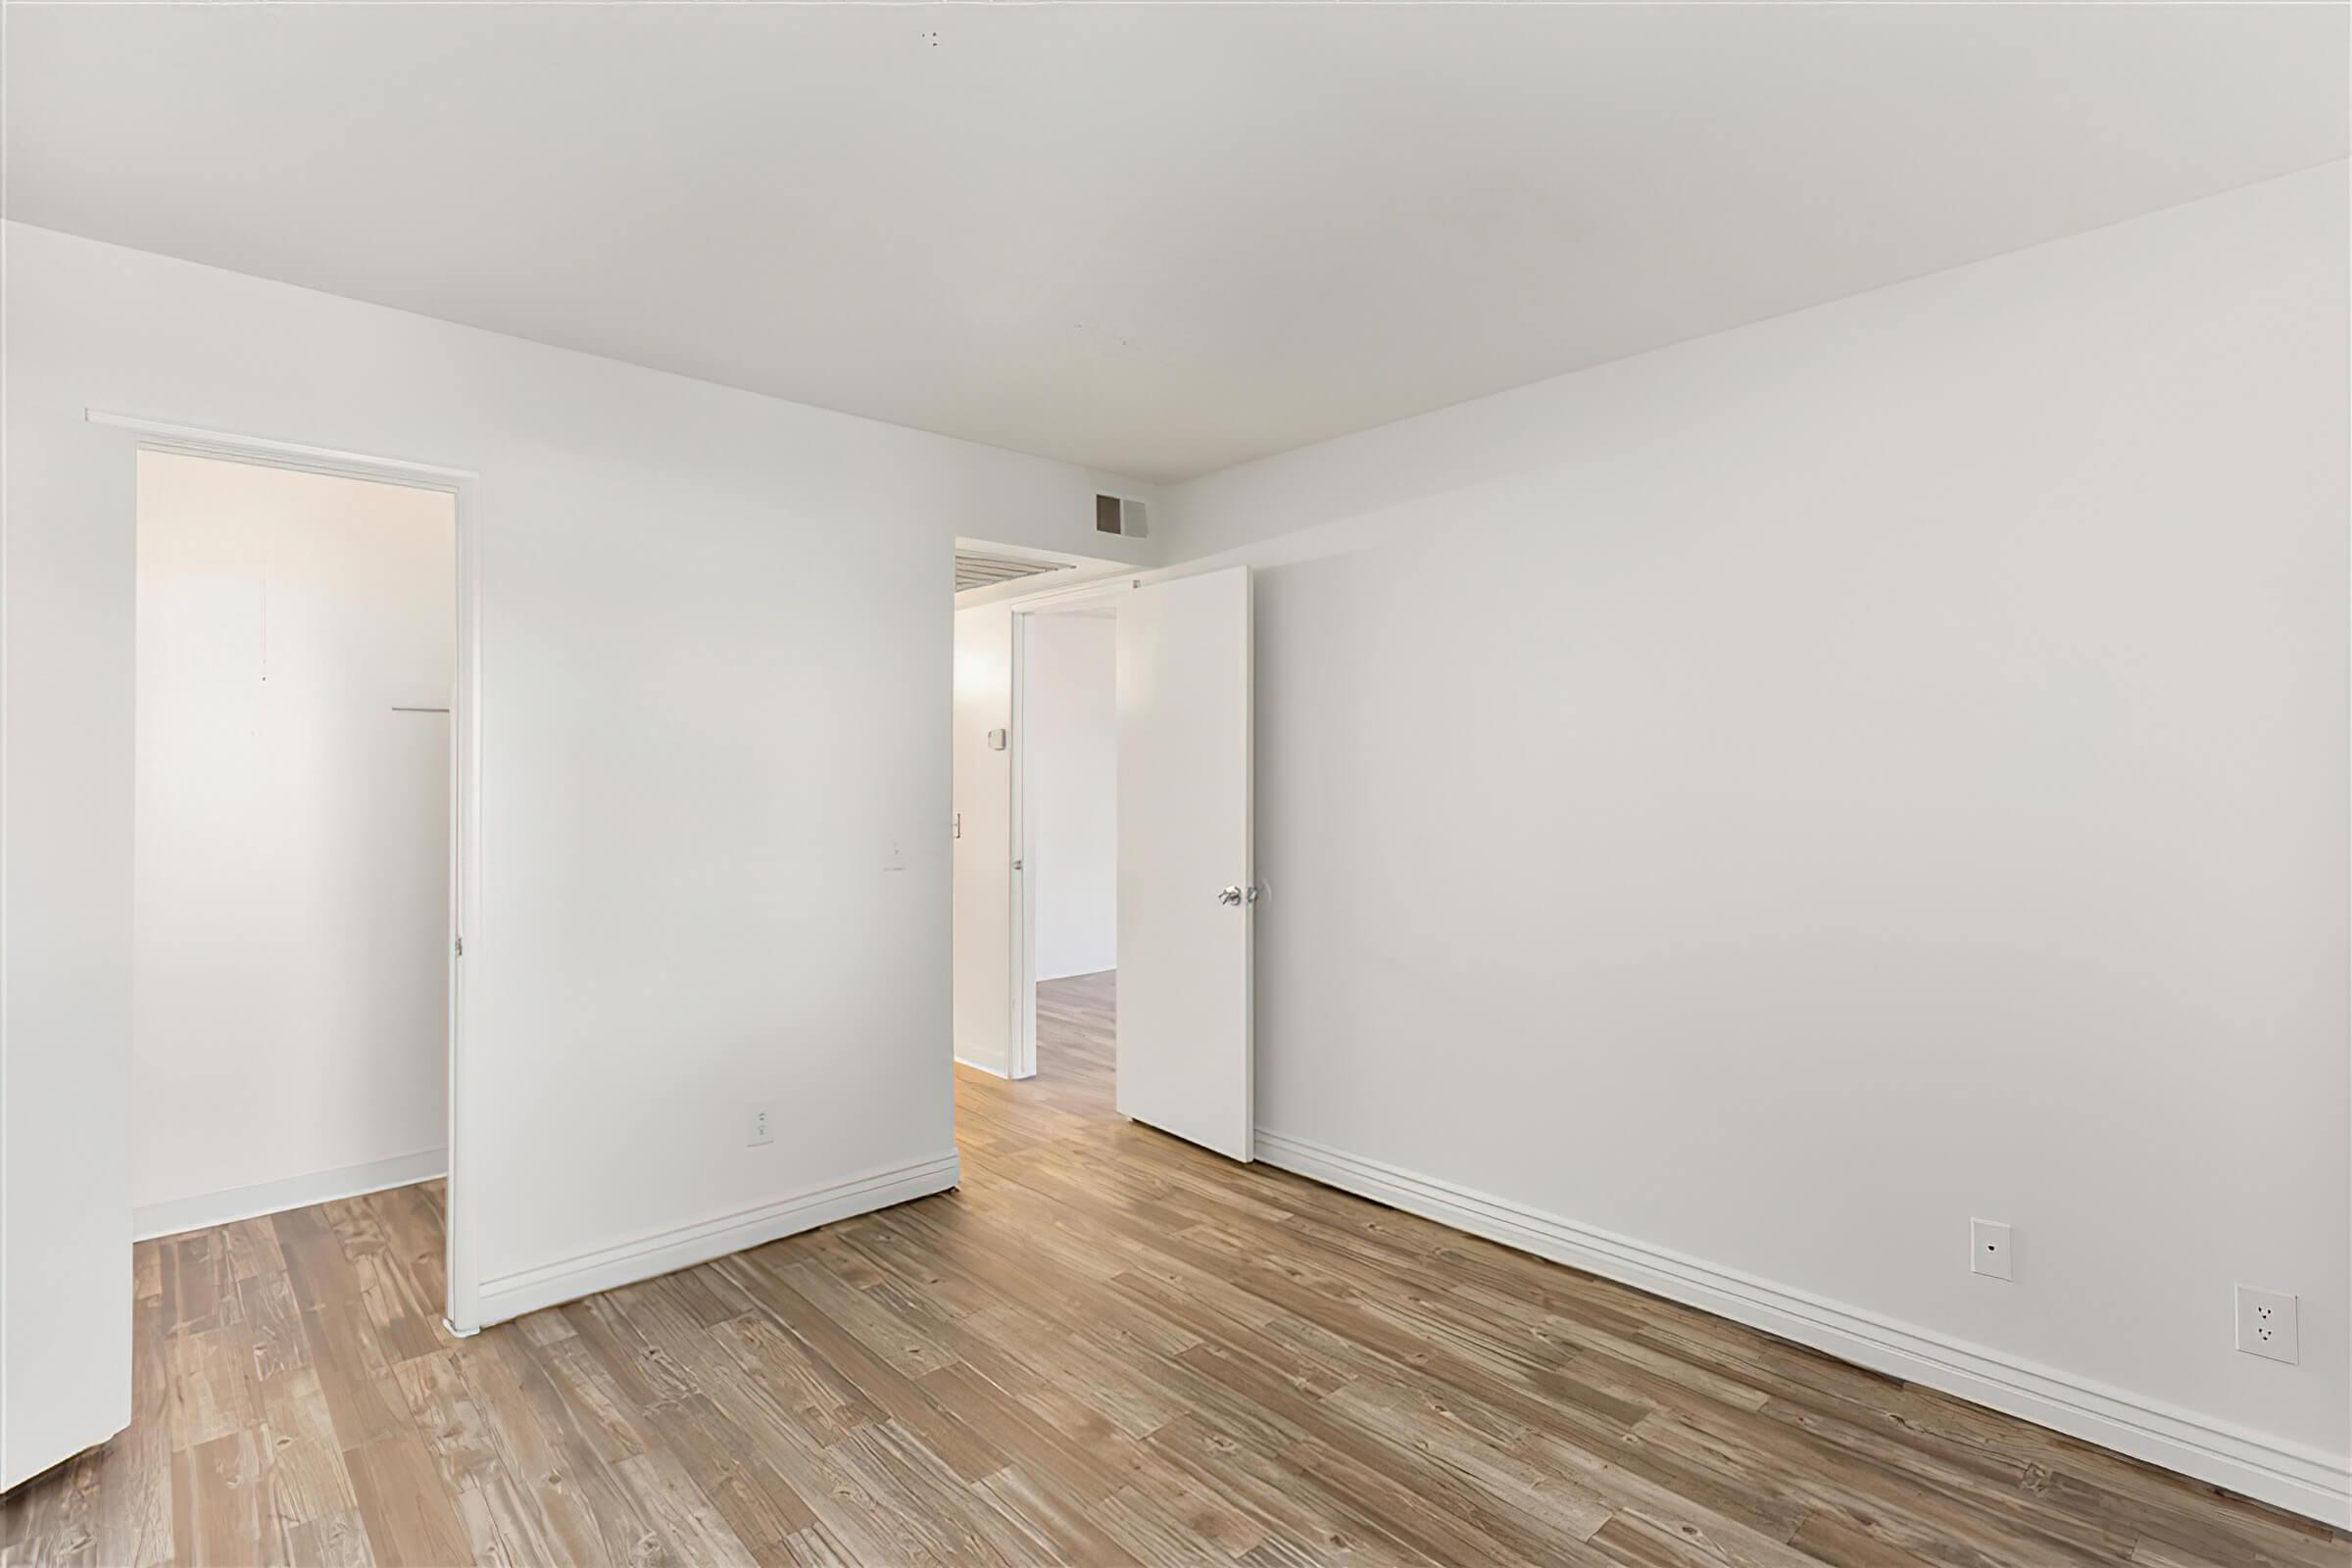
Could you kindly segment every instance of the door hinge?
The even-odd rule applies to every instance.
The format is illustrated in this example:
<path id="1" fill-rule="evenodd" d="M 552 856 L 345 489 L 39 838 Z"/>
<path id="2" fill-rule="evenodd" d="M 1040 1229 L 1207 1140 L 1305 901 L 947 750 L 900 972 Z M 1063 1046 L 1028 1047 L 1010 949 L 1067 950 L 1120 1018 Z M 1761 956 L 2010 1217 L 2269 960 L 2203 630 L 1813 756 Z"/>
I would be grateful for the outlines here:
<path id="1" fill-rule="evenodd" d="M 1023 859 L 1016 858 L 1011 861 L 1011 869 L 1015 871 L 1021 871 L 1024 867 Z"/>
<path id="2" fill-rule="evenodd" d="M 460 936 L 455 939 L 455 953 L 458 957 L 463 957 L 465 951 L 463 937 Z"/>

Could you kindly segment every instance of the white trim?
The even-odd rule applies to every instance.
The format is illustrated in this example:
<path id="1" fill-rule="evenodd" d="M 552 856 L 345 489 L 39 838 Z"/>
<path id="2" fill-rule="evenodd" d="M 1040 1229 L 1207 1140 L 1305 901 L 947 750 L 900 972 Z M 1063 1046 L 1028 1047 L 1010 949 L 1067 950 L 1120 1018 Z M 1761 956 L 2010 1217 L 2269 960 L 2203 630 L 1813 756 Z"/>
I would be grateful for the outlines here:
<path id="1" fill-rule="evenodd" d="M 142 438 L 140 445 L 158 450 L 176 450 L 199 456 L 228 455 L 238 460 L 364 478 L 389 477 L 389 482 L 450 491 L 459 482 L 479 477 L 473 471 L 354 453 L 271 439 L 253 437 L 85 408 L 86 422 L 132 431 Z"/>
<path id="2" fill-rule="evenodd" d="M 992 607 L 1028 599 L 1050 583 L 1057 594 L 1082 590 L 1142 569 L 1138 564 L 1113 558 L 1046 550 L 958 535 L 954 543 L 957 554 L 982 554 L 1046 564 L 1063 569 L 956 591 L 955 607 L 957 611 Z"/>
<path id="3" fill-rule="evenodd" d="M 1247 564 L 1232 567 L 1241 573 L 1243 672 L 1241 684 L 1243 773 L 1241 805 L 1243 886 L 1248 890 L 1242 913 L 1248 934 L 1242 953 L 1243 1003 L 1241 1020 L 1245 1060 L 1243 1079 L 1243 1130 L 1245 1142 L 1238 1157 L 1252 1162 L 1259 1156 L 1255 1119 L 1255 972 L 1257 903 L 1263 890 L 1256 874 L 1254 841 L 1255 760 L 1254 671 L 1255 571 Z"/>
<path id="4" fill-rule="evenodd" d="M 1014 607 L 1008 616 L 1008 835 L 1010 851 L 1007 956 L 1010 966 L 1008 981 L 1007 1068 L 1004 1076 L 1015 1080 L 1033 1077 L 1036 1071 L 1036 983 L 1034 959 L 1035 898 L 1027 864 L 1030 852 L 1029 793 L 1026 769 L 1030 702 L 1029 611 Z"/>
<path id="5" fill-rule="evenodd" d="M 480 647 L 478 474 L 463 469 L 222 431 L 84 408 L 85 422 L 130 432 L 141 448 L 437 491 L 452 495 L 456 535 L 456 654 L 451 706 L 452 759 L 451 904 L 447 933 L 449 1016 L 447 1027 L 445 1319 L 457 1334 L 468 1335 L 480 1328 L 476 1229 L 470 1143 L 462 1112 L 470 1100 L 464 1048 L 466 1036 L 465 972 L 456 951 L 463 938 L 480 942 Z"/>
<path id="6" fill-rule="evenodd" d="M 446 1137 L 451 1155 L 446 1206 L 444 1321 L 457 1336 L 471 1336 L 482 1326 L 479 1298 L 477 1165 L 468 1108 L 476 1102 L 467 1068 L 468 994 L 466 944 L 470 938 L 476 962 L 486 931 L 482 912 L 481 655 L 481 522 L 477 482 L 463 478 L 455 483 L 457 574 L 456 658 L 452 695 L 452 819 L 446 1087 Z"/>
<path id="7" fill-rule="evenodd" d="M 1853 1307 L 1378 1161 L 1260 1128 L 1255 1151 L 1260 1160 L 1362 1197 L 1755 1327 L 1856 1364 L 1928 1387 L 2335 1526 L 2352 1528 L 2352 1459 L 2269 1436 Z"/>
<path id="8" fill-rule="evenodd" d="M 1021 612 L 1105 608 L 1115 611 L 1118 600 L 1136 589 L 1249 564 L 1241 560 L 1249 548 L 1240 547 L 1183 563 L 1152 566 L 1126 566 L 1077 582 L 1061 583 L 1010 595 L 989 602 Z M 974 607 L 959 604 L 958 609 Z"/>
<path id="9" fill-rule="evenodd" d="M 959 1184 L 959 1155 L 953 1152 L 833 1183 L 697 1223 L 656 1233 L 483 1282 L 480 1294 L 481 1326 L 683 1268 L 839 1220 L 944 1191 Z"/>
<path id="10" fill-rule="evenodd" d="M 1004 1069 L 982 1062 L 958 1052 L 954 1054 L 954 1060 L 959 1064 L 1004 1079 L 1010 1079 L 1013 1075 Z"/>
<path id="11" fill-rule="evenodd" d="M 1152 580 L 1158 580 L 1175 568 L 1129 568 L 1107 577 L 1039 589 L 1006 601 L 1006 606 L 1017 612 L 1068 610 L 1098 602 L 1112 606 L 1127 594 Z"/>
<path id="12" fill-rule="evenodd" d="M 403 1155 L 140 1206 L 131 1211 L 132 1240 L 145 1241 L 435 1179 L 447 1174 L 447 1150 L 433 1149 Z"/>

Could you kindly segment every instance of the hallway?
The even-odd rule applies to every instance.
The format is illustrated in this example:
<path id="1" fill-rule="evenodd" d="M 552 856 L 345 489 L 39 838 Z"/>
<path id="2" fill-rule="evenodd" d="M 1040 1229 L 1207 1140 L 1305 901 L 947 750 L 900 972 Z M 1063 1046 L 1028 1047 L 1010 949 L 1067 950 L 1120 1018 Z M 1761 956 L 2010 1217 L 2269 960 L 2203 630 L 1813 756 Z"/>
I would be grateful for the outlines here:
<path id="1" fill-rule="evenodd" d="M 451 1341 L 439 1326 L 440 1194 L 418 1186 L 139 1246 L 135 1420 L 128 1433 L 12 1494 L 0 1529 L 5 1563 L 1541 1563 L 2344 1565 L 2352 1554 L 2317 1527 L 1628 1290 L 1259 1167 L 1240 1168 L 1114 1117 L 1107 974 L 1040 986 L 1040 1076 L 1018 1084 L 957 1069 L 964 1187 Z"/>

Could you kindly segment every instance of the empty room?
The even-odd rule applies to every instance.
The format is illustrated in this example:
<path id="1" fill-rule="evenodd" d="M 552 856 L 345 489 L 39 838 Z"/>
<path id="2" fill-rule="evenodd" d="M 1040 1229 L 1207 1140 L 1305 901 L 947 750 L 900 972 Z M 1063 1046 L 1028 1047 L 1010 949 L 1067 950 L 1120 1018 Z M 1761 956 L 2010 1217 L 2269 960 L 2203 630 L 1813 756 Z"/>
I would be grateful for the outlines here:
<path id="1" fill-rule="evenodd" d="M 2352 1568 L 2352 4 L 2241 4 L 151 3 L 0 2 L 0 1565 L 1009 1565 Z"/>

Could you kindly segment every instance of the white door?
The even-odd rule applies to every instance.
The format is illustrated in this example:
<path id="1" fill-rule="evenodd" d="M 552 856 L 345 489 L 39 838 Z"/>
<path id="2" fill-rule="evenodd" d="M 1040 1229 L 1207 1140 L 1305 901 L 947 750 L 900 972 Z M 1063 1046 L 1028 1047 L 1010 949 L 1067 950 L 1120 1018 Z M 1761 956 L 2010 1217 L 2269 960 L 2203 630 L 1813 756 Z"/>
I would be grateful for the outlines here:
<path id="1" fill-rule="evenodd" d="M 1117 651 L 1118 794 L 1116 1097 L 1120 1113 L 1240 1160 L 1252 1158 L 1251 948 L 1251 708 L 1250 585 L 1248 567 L 1233 567 L 1139 588 L 1118 600 Z"/>

